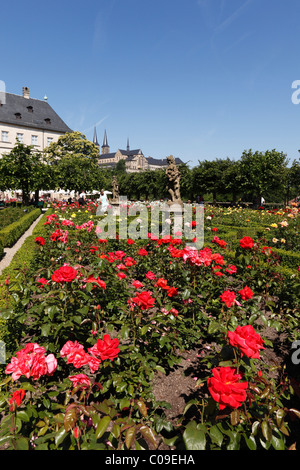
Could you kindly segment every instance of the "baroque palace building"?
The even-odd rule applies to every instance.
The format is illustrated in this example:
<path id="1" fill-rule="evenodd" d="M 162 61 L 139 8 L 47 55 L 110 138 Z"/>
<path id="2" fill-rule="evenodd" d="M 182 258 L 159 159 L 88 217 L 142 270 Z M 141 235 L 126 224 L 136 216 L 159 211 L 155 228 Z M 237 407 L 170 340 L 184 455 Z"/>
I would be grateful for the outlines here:
<path id="1" fill-rule="evenodd" d="M 100 166 L 107 168 L 114 168 L 121 159 L 125 160 L 125 167 L 127 172 L 138 172 L 148 170 L 152 170 L 164 168 L 168 167 L 167 159 L 157 159 L 150 157 L 145 157 L 141 149 L 130 150 L 129 139 L 127 141 L 127 145 L 126 150 L 118 148 L 116 152 L 110 152 L 110 147 L 108 144 L 107 134 L 105 129 L 103 142 L 100 153 L 100 146 L 98 142 L 96 128 L 94 131 L 93 143 L 99 147 L 100 156 L 98 160 Z M 174 158 L 177 165 L 183 164 L 183 161 L 179 158 Z"/>
<path id="2" fill-rule="evenodd" d="M 5 154 L 10 153 L 17 141 L 33 147 L 36 151 L 43 151 L 52 142 L 56 142 L 59 137 L 64 134 L 72 131 L 51 107 L 48 103 L 46 97 L 42 100 L 31 98 L 28 87 L 23 87 L 22 91 L 22 95 L 18 95 L 4 92 L 0 96 L 0 157 Z"/>

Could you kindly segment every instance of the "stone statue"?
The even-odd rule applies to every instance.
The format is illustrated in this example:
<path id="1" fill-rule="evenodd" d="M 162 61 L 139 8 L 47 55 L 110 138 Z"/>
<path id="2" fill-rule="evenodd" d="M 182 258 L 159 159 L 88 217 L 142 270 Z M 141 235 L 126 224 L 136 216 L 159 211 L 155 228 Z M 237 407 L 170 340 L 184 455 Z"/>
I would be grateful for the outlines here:
<path id="1" fill-rule="evenodd" d="M 119 186 L 117 181 L 116 176 L 113 176 L 112 181 L 112 202 L 119 202 Z"/>
<path id="2" fill-rule="evenodd" d="M 180 172 L 176 165 L 173 155 L 169 155 L 171 156 L 167 157 L 168 166 L 166 170 L 166 176 L 167 174 L 169 180 L 169 184 L 167 186 L 168 191 L 171 197 L 171 202 L 170 200 L 169 204 L 178 204 L 182 205 L 182 202 L 180 192 Z"/>

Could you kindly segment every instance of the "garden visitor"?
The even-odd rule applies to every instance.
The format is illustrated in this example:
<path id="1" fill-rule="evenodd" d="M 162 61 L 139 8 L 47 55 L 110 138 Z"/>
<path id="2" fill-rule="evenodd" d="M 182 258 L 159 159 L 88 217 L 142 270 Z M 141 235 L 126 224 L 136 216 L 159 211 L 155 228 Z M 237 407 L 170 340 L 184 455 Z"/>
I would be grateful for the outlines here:
<path id="1" fill-rule="evenodd" d="M 78 199 L 79 205 L 85 205 L 85 198 L 86 196 L 84 191 L 82 189 L 79 195 L 79 201 Z"/>
<path id="2" fill-rule="evenodd" d="M 100 192 L 100 196 L 99 200 L 98 200 L 101 205 L 101 212 L 105 213 L 107 210 L 109 203 L 107 196 L 107 194 L 113 194 L 109 191 L 104 191 L 102 188 Z"/>

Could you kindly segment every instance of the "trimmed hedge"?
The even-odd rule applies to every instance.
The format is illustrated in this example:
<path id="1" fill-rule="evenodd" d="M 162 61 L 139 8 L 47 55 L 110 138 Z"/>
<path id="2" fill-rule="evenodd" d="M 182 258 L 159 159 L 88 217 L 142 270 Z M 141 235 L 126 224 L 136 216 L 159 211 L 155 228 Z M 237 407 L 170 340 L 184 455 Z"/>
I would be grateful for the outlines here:
<path id="1" fill-rule="evenodd" d="M 0 243 L 5 247 L 12 247 L 38 217 L 41 213 L 41 209 L 34 209 L 34 210 L 25 215 L 20 219 L 5 227 L 0 231 Z"/>
<path id="2" fill-rule="evenodd" d="M 7 297 L 6 290 L 5 281 L 9 276 L 9 281 L 10 285 L 18 280 L 22 281 L 22 275 L 21 271 L 25 268 L 29 269 L 32 262 L 35 257 L 35 251 L 36 247 L 35 238 L 42 233 L 45 229 L 43 225 L 46 220 L 46 217 L 51 209 L 48 210 L 43 216 L 34 229 L 32 235 L 28 236 L 20 248 L 14 256 L 9 266 L 5 268 L 0 276 L 0 315 L 1 313 L 1 309 L 13 307 L 13 299 L 11 296 Z M 5 327 L 6 321 L 0 318 L 0 341 L 5 335 Z M 41 213 L 40 209 L 38 213 Z"/>
<path id="3" fill-rule="evenodd" d="M 284 265 L 292 269 L 297 269 L 300 265 L 300 253 L 289 251 L 282 249 L 272 247 L 272 251 L 280 257 L 283 264 Z"/>
<path id="4" fill-rule="evenodd" d="M 261 235 L 260 231 L 264 229 L 262 227 L 250 228 L 227 226 L 219 226 L 219 232 L 216 234 L 220 237 L 224 237 L 228 245 L 227 248 L 226 255 L 230 257 L 234 258 L 235 254 L 235 249 L 238 244 L 238 240 L 239 240 L 245 236 L 249 236 L 254 238 L 259 238 Z M 283 274 L 288 275 L 294 275 L 300 265 L 300 253 L 272 247 L 272 251 L 279 256 L 281 261 L 282 265 L 277 267 L 275 270 Z M 215 234 L 213 232 L 208 235 L 206 231 L 205 239 L 210 241 L 205 241 L 205 246 L 211 247 L 215 246 L 210 242 Z"/>

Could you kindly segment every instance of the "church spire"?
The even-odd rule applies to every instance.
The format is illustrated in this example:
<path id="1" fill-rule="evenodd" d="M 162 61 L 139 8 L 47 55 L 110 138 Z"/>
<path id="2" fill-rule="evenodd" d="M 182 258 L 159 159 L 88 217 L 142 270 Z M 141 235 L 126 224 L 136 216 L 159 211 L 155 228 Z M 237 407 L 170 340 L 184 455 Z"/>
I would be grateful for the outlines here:
<path id="1" fill-rule="evenodd" d="M 105 130 L 103 142 L 103 144 L 101 148 L 102 150 L 102 154 L 108 154 L 110 149 L 110 148 L 107 141 L 107 137 L 106 130 Z"/>
<path id="2" fill-rule="evenodd" d="M 94 128 L 94 133 L 93 142 L 98 148 L 99 146 L 99 145 L 97 137 L 96 126 Z"/>

